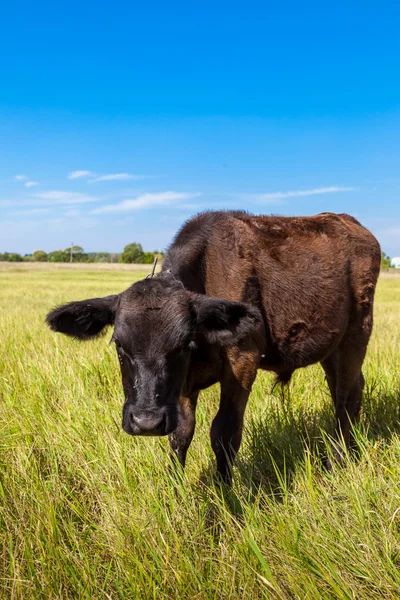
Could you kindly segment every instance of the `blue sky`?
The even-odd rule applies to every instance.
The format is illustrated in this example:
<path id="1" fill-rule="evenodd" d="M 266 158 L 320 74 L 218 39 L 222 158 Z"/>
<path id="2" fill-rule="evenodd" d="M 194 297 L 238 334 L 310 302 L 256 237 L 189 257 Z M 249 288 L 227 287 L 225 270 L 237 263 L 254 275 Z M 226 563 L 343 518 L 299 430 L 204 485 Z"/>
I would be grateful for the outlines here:
<path id="1" fill-rule="evenodd" d="M 378 236 L 384 250 L 392 256 L 400 254 L 400 5 L 396 2 L 276 3 L 177 2 L 89 3 L 14 3 L 2 8 L 0 23 L 0 201 L 0 251 L 29 252 L 67 247 L 72 241 L 88 250 L 120 251 L 127 242 L 140 241 L 146 250 L 165 248 L 182 222 L 198 211 L 211 208 L 242 208 L 258 213 L 291 215 L 312 214 L 324 211 L 347 212 L 356 216 Z"/>

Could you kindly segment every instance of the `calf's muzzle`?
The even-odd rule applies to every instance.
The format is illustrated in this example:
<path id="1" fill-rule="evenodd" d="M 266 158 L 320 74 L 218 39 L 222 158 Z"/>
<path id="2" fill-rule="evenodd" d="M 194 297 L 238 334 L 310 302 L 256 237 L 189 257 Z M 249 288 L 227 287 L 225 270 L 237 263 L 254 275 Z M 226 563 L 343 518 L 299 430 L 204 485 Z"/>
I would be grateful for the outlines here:
<path id="1" fill-rule="evenodd" d="M 137 410 L 135 406 L 129 404 L 124 410 L 122 426 L 125 432 L 131 435 L 146 436 L 162 436 L 171 433 L 176 427 L 176 419 L 173 415 L 169 415 L 167 410 L 161 408 L 155 411 L 145 410 Z"/>

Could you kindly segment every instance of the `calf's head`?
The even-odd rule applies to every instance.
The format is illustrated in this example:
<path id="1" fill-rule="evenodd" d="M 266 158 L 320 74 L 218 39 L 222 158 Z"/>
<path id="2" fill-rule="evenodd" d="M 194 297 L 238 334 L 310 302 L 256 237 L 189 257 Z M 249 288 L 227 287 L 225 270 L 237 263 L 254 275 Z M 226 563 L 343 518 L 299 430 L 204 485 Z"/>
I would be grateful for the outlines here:
<path id="1" fill-rule="evenodd" d="M 131 435 L 164 435 L 173 432 L 177 425 L 179 413 L 179 399 L 184 389 L 192 353 L 196 351 L 197 344 L 208 344 L 230 345 L 252 334 L 261 322 L 259 312 L 245 304 L 188 292 L 169 272 L 136 283 L 120 294 L 74 302 L 56 308 L 47 315 L 46 322 L 52 330 L 83 340 L 94 338 L 102 332 L 107 325 L 114 325 L 113 339 L 120 363 L 125 400 L 122 425 L 124 430 Z"/>

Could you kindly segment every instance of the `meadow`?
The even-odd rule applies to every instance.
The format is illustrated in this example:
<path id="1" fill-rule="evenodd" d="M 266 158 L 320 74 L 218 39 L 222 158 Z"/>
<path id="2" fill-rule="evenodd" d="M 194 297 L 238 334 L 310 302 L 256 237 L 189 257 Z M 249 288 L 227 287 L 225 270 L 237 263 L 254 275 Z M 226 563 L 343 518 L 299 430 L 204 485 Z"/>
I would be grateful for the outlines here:
<path id="1" fill-rule="evenodd" d="M 364 366 L 366 384 L 361 421 L 356 430 L 358 452 L 330 474 L 324 470 L 322 456 L 330 451 L 329 435 L 334 427 L 332 404 L 320 365 L 296 372 L 286 393 L 272 389 L 273 375 L 260 373 L 249 401 L 244 439 L 234 471 L 234 486 L 230 493 L 221 494 L 213 482 L 214 463 L 209 441 L 209 427 L 218 405 L 218 385 L 202 393 L 199 403 L 195 438 L 190 448 L 185 475 L 178 479 L 170 472 L 165 438 L 131 438 L 121 430 L 122 388 L 115 349 L 108 344 L 110 334 L 92 342 L 79 343 L 49 331 L 43 323 L 46 312 L 58 303 L 121 291 L 150 270 L 112 269 L 34 267 L 22 264 L 0 266 L 0 599 L 13 599 L 258 599 L 393 599 L 400 595 L 400 276 L 382 275 L 376 295 L 374 331 Z"/>

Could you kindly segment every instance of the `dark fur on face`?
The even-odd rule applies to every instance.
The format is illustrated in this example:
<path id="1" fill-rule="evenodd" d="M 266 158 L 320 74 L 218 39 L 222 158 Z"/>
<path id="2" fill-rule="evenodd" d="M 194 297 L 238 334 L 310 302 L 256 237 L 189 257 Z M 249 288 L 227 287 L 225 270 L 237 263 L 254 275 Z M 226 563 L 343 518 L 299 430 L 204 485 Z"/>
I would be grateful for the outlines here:
<path id="1" fill-rule="evenodd" d="M 190 363 L 191 354 L 198 344 L 213 344 L 222 347 L 239 341 L 253 332 L 261 322 L 261 317 L 257 309 L 238 302 L 208 297 L 188 291 L 169 273 L 164 273 L 152 279 L 146 279 L 136 283 L 119 295 L 74 302 L 58 307 L 49 313 L 46 320 L 51 329 L 82 340 L 90 339 L 101 333 L 105 326 L 115 324 L 112 338 L 118 354 L 125 397 L 123 412 L 123 427 L 126 432 L 135 435 L 163 435 L 173 432 L 177 425 L 179 408 L 178 402 L 184 388 Z"/>

